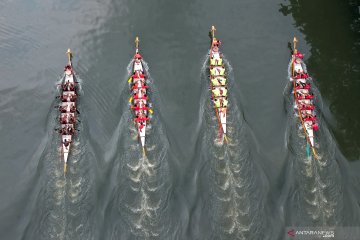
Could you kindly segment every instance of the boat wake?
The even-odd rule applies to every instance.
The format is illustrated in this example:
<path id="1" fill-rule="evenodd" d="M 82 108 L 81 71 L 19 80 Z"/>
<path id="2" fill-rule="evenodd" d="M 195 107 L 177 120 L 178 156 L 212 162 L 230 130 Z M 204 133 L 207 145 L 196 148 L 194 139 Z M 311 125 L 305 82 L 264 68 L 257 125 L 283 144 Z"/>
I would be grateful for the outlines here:
<path id="1" fill-rule="evenodd" d="M 208 87 L 207 66 L 208 60 L 208 56 L 204 63 L 202 71 L 202 99 L 200 115 L 200 119 L 204 119 L 202 126 L 202 139 L 203 157 L 205 161 L 210 163 L 210 173 L 211 179 L 209 187 L 212 195 L 212 218 L 216 221 L 212 221 L 213 233 L 212 239 L 265 239 L 263 229 L 265 225 L 264 207 L 265 203 L 262 199 L 258 181 L 260 178 L 254 174 L 258 171 L 253 163 L 249 148 L 248 135 L 246 124 L 243 115 L 236 102 L 231 92 L 232 84 L 234 80 L 232 68 L 228 61 L 224 58 L 225 66 L 228 73 L 229 103 L 227 120 L 228 124 L 227 131 L 228 143 L 219 141 L 218 134 L 218 125 L 212 102 L 210 101 L 211 93 Z"/>
<path id="2" fill-rule="evenodd" d="M 338 225 L 341 221 L 341 214 L 343 210 L 343 180 L 340 172 L 339 163 L 336 158 L 336 152 L 337 146 L 327 126 L 321 110 L 323 106 L 319 91 L 313 83 L 311 88 L 313 92 L 316 112 L 318 121 L 319 129 L 316 134 L 315 145 L 319 155 L 317 159 L 313 156 L 308 146 L 297 112 L 294 108 L 294 98 L 292 92 L 292 83 L 289 81 L 285 89 L 284 95 L 285 95 L 289 121 L 287 132 L 287 145 L 290 151 L 292 162 L 290 162 L 294 176 L 288 176 L 294 179 L 293 201 L 291 208 L 290 226 L 300 226 L 304 225 L 311 226 Z M 288 80 L 290 79 L 291 73 L 291 64 L 289 64 L 288 73 Z"/>
<path id="3" fill-rule="evenodd" d="M 166 239 L 165 235 L 168 231 L 169 223 L 169 219 L 167 213 L 167 202 L 170 186 L 169 187 L 168 164 L 168 142 L 162 129 L 159 117 L 159 103 L 156 89 L 150 76 L 148 66 L 146 62 L 142 60 L 145 70 L 150 91 L 149 96 L 151 100 L 155 100 L 154 113 L 151 123 L 146 126 L 146 155 L 143 153 L 140 141 L 138 139 L 138 134 L 133 122 L 133 117 L 130 110 L 124 108 L 124 113 L 121 118 L 112 141 L 113 148 L 110 155 L 114 156 L 116 168 L 116 193 L 114 197 L 115 206 L 122 221 L 114 223 L 110 234 L 109 239 L 127 239 L 135 237 L 137 239 Z M 124 100 L 129 97 L 129 91 L 125 85 L 122 94 Z M 128 66 L 128 77 L 131 73 L 131 67 L 133 62 L 132 60 Z"/>

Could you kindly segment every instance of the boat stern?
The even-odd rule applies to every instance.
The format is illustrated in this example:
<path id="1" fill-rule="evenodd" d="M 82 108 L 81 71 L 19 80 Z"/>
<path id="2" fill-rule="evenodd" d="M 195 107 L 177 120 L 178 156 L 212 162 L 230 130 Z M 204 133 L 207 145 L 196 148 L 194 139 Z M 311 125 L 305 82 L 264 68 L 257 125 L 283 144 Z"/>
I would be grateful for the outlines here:
<path id="1" fill-rule="evenodd" d="M 142 147 L 145 147 L 146 129 L 146 122 L 142 127 L 141 129 L 139 125 L 139 135 Z"/>
<path id="2" fill-rule="evenodd" d="M 224 134 L 226 134 L 226 123 L 227 125 L 226 116 L 227 118 L 226 108 L 221 108 L 223 109 L 219 109 L 219 115 L 220 121 L 222 128 Z"/>

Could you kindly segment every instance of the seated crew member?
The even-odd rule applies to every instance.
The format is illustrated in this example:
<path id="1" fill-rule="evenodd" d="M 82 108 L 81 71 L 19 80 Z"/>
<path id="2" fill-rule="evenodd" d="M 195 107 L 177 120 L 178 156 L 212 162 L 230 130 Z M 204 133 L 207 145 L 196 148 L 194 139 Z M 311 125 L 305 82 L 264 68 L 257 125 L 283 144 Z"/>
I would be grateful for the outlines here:
<path id="1" fill-rule="evenodd" d="M 142 58 L 142 57 L 140 53 L 137 53 L 134 55 L 134 59 L 137 60 L 143 59 Z"/>
<path id="2" fill-rule="evenodd" d="M 309 89 L 311 88 L 311 84 L 305 82 L 299 81 L 297 81 L 296 84 L 296 89 Z"/>
<path id="3" fill-rule="evenodd" d="M 72 68 L 69 64 L 65 66 L 64 71 L 70 70 L 71 72 Z"/>
<path id="4" fill-rule="evenodd" d="M 77 95 L 75 94 L 71 94 L 70 96 L 70 100 L 71 102 L 75 102 L 77 98 Z"/>
<path id="5" fill-rule="evenodd" d="M 227 95 L 227 88 L 225 87 L 221 87 L 219 88 L 220 94 L 220 96 L 222 96 L 226 97 Z"/>
<path id="6" fill-rule="evenodd" d="M 65 147 L 68 147 L 71 142 L 71 140 L 68 141 L 67 139 L 64 139 L 63 143 Z"/>
<path id="7" fill-rule="evenodd" d="M 59 109 L 59 110 L 61 113 L 65 113 L 67 111 L 67 107 L 65 106 L 61 106 L 60 104 Z"/>
<path id="8" fill-rule="evenodd" d="M 312 105 L 306 105 L 302 104 L 300 107 L 300 110 L 313 110 L 315 107 Z"/>
<path id="9" fill-rule="evenodd" d="M 67 130 L 69 135 L 73 135 L 75 131 L 74 128 L 75 127 L 69 126 L 68 125 Z"/>
<path id="10" fill-rule="evenodd" d="M 221 104 L 219 98 L 215 98 L 213 102 L 214 102 L 215 108 L 220 108 L 221 106 Z"/>
<path id="11" fill-rule="evenodd" d="M 72 124 L 76 123 L 75 122 L 75 117 L 72 115 L 70 115 L 68 119 L 68 122 Z"/>
<path id="12" fill-rule="evenodd" d="M 217 80 L 220 85 L 225 86 L 227 81 L 228 80 L 224 77 L 217 77 Z"/>
<path id="13" fill-rule="evenodd" d="M 70 108 L 70 112 L 72 113 L 76 112 L 76 107 L 73 103 Z"/>
<path id="14" fill-rule="evenodd" d="M 139 94 L 136 94 L 136 96 L 135 94 L 133 98 L 136 99 L 142 99 L 147 100 L 147 96 L 145 93 L 143 96 L 139 96 Z"/>
<path id="15" fill-rule="evenodd" d="M 60 119 L 60 123 L 63 124 L 64 124 L 68 123 L 68 119 L 66 114 L 64 114 Z"/>
<path id="16" fill-rule="evenodd" d="M 213 76 L 223 76 L 225 71 L 225 69 L 221 67 L 216 67 L 210 66 L 210 75 Z"/>
<path id="17" fill-rule="evenodd" d="M 66 94 L 62 94 L 60 97 L 61 101 L 63 102 L 67 102 L 68 100 L 68 95 Z"/>
<path id="18" fill-rule="evenodd" d="M 138 89 L 142 88 L 146 89 L 150 87 L 146 85 L 145 81 L 138 81 L 140 80 L 136 81 L 137 82 L 133 84 L 132 87 L 134 89 Z M 139 82 L 141 84 L 136 84 Z"/>
<path id="19" fill-rule="evenodd" d="M 313 94 L 307 93 L 299 93 L 298 91 L 297 95 L 297 99 L 313 99 Z"/>
<path id="20" fill-rule="evenodd" d="M 59 132 L 59 134 L 63 135 L 67 135 L 66 127 L 63 127 L 58 130 Z"/>
<path id="21" fill-rule="evenodd" d="M 310 121 L 315 122 L 316 120 L 316 115 L 314 115 L 314 116 L 310 114 L 308 115 L 304 118 L 302 119 L 305 121 Z"/>
<path id="22" fill-rule="evenodd" d="M 295 55 L 294 53 L 295 58 L 303 59 L 304 55 L 298 51 L 296 51 Z"/>
<path id="23" fill-rule="evenodd" d="M 212 92 L 214 97 L 219 97 L 220 95 L 220 89 L 217 87 L 213 89 Z"/>
<path id="24" fill-rule="evenodd" d="M 225 98 L 221 98 L 220 101 L 220 105 L 222 108 L 226 108 L 228 103 L 228 101 L 226 97 Z"/>
<path id="25" fill-rule="evenodd" d="M 309 75 L 307 73 L 299 72 L 294 76 L 294 79 L 305 79 L 309 78 Z"/>
<path id="26" fill-rule="evenodd" d="M 132 76 L 133 79 L 140 78 L 145 78 L 145 76 L 142 72 L 138 71 L 136 71 Z"/>

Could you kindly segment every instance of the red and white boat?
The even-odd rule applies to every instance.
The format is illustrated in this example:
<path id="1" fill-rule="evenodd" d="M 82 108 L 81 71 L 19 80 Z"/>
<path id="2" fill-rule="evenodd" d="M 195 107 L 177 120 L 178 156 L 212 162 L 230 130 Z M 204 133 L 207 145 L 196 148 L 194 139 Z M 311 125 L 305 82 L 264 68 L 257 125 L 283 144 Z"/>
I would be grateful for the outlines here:
<path id="1" fill-rule="evenodd" d="M 144 67 L 141 54 L 139 52 L 139 40 L 137 36 L 135 41 L 136 45 L 136 51 L 134 57 L 132 69 L 132 75 L 129 79 L 131 94 L 130 100 L 131 104 L 131 108 L 133 113 L 133 119 L 143 151 L 144 156 L 145 155 L 146 135 L 146 128 L 150 121 L 150 114 L 153 112 L 150 108 L 148 93 L 149 87 L 147 84 L 147 78 L 145 74 Z"/>
<path id="2" fill-rule="evenodd" d="M 310 147 L 316 159 L 317 157 L 315 146 L 315 133 L 318 129 L 318 126 L 315 113 L 315 108 L 313 100 L 314 96 L 311 90 L 311 79 L 306 70 L 305 65 L 303 61 L 303 55 L 296 48 L 297 40 L 295 36 L 293 41 L 294 47 L 294 51 L 291 58 L 291 80 L 293 84 L 293 89 L 295 109 L 297 109 L 297 114 L 299 117 L 300 122 L 305 134 L 305 136 L 307 143 L 307 153 L 310 157 Z"/>
<path id="3" fill-rule="evenodd" d="M 225 139 L 227 141 L 226 133 L 227 129 L 226 127 L 227 123 L 227 111 L 228 105 L 227 88 L 227 84 L 226 71 L 222 55 L 219 49 L 221 42 L 215 38 L 215 32 L 216 30 L 214 26 L 212 26 L 211 31 L 211 41 L 209 63 L 209 75 L 210 85 L 212 100 L 219 125 L 219 133 L 221 140 Z"/>
<path id="4" fill-rule="evenodd" d="M 67 170 L 67 164 L 73 139 L 73 135 L 75 134 L 75 130 L 77 109 L 77 104 L 76 83 L 73 70 L 72 63 L 72 54 L 69 48 L 67 52 L 68 56 L 68 63 L 64 69 L 64 75 L 63 79 L 61 83 L 61 90 L 60 100 L 61 102 L 59 107 L 60 115 L 59 119 L 61 127 L 59 131 L 61 136 L 61 145 L 62 159 L 64 162 L 64 174 Z"/>

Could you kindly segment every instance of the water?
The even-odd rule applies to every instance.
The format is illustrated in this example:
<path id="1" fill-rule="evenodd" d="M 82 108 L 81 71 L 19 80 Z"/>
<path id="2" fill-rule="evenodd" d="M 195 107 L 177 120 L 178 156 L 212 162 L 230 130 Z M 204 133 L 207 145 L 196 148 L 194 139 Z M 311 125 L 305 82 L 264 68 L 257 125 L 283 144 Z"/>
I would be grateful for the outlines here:
<path id="1" fill-rule="evenodd" d="M 355 1 L 239 1 L 227 0 L 218 5 L 216 1 L 61 1 L 43 1 L 5 0 L 1 2 L 0 47 L 0 67 L 3 78 L 0 85 L 0 147 L 2 154 L 0 160 L 0 239 L 256 239 L 283 239 L 286 226 L 360 226 L 358 175 L 360 150 L 359 99 L 359 10 Z M 307 159 L 303 137 L 294 118 L 287 71 L 290 53 L 287 46 L 295 32 L 299 41 L 298 48 L 305 53 L 305 62 L 315 85 L 316 105 L 320 123 L 319 160 Z M 59 139 L 56 131 L 56 85 L 61 77 L 68 47 L 73 50 L 76 74 L 81 83 L 79 134 L 70 159 L 68 174 L 64 179 L 59 152 Z M 150 78 L 154 116 L 149 139 L 149 150 L 146 159 L 141 155 L 130 120 L 127 79 L 134 50 L 134 40 L 137 34 Z M 208 32 L 212 24 L 218 28 L 216 35 L 223 43 L 221 47 L 229 74 L 229 145 L 220 145 L 215 140 L 217 133 L 216 119 L 212 113 L 206 75 L 206 62 L 209 45 Z"/>

